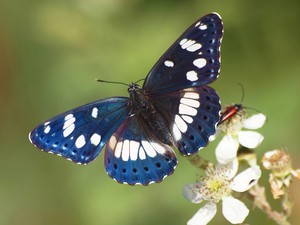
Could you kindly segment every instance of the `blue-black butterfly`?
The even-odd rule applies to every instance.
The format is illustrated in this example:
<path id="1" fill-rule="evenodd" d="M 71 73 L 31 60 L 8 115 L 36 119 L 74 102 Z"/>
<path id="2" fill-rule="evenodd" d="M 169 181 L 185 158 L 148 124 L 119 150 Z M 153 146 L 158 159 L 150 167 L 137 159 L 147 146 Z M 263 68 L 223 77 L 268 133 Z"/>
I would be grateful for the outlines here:
<path id="1" fill-rule="evenodd" d="M 135 83 L 128 84 L 129 97 L 115 97 L 99 100 L 68 111 L 56 116 L 37 126 L 29 135 L 30 141 L 38 148 L 44 151 L 58 155 L 80 164 L 86 164 L 94 160 L 105 145 L 105 167 L 108 175 L 118 182 L 133 185 L 138 184 L 147 185 L 154 182 L 160 182 L 167 176 L 172 174 L 177 164 L 177 159 L 172 147 L 177 147 L 183 155 L 189 155 L 197 152 L 206 145 L 215 133 L 217 124 L 219 120 L 220 105 L 219 98 L 214 89 L 206 85 L 217 79 L 220 69 L 220 47 L 223 34 L 223 28 L 222 21 L 219 15 L 214 12 L 199 19 L 188 28 L 163 55 L 150 71 L 146 78 L 142 88 Z"/>

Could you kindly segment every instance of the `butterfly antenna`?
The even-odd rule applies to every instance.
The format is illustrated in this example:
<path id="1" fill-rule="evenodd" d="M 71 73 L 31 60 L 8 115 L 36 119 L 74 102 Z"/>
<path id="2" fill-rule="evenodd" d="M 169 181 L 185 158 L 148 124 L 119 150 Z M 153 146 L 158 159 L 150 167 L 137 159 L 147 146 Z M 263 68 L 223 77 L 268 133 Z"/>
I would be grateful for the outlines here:
<path id="1" fill-rule="evenodd" d="M 143 80 L 145 80 L 145 78 L 141 78 L 143 79 L 140 79 L 133 83 L 137 83 Z"/>
<path id="2" fill-rule="evenodd" d="M 110 81 L 98 79 L 95 80 L 98 82 L 108 83 L 115 84 L 119 84 L 127 86 L 128 86 L 130 85 L 122 82 L 120 82 Z"/>

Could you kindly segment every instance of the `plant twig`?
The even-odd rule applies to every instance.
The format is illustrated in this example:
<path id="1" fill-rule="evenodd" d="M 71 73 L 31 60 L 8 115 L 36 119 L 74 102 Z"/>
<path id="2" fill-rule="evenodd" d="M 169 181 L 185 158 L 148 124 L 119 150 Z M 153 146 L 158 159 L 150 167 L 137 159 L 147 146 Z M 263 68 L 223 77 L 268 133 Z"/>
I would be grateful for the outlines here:
<path id="1" fill-rule="evenodd" d="M 268 202 L 265 195 L 265 188 L 260 186 L 257 183 L 253 188 L 249 190 L 249 192 L 254 198 L 253 203 L 264 212 L 279 225 L 291 225 L 289 221 L 288 220 L 288 216 L 290 215 L 291 209 L 291 204 L 288 198 L 288 195 L 286 198 L 288 199 L 283 199 L 283 208 L 284 208 L 283 212 L 278 212 L 272 209 L 272 208 Z"/>

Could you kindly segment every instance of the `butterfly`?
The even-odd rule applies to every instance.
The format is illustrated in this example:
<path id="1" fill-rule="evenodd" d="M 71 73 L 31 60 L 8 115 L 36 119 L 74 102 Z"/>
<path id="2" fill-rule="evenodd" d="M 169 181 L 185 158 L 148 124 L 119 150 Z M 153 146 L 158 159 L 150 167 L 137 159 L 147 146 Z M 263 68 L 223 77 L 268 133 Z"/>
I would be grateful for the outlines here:
<path id="1" fill-rule="evenodd" d="M 148 74 L 142 87 L 135 83 L 130 83 L 128 89 L 129 97 L 113 97 L 92 102 L 67 111 L 44 122 L 36 127 L 29 135 L 29 139 L 35 146 L 43 151 L 61 156 L 78 164 L 87 164 L 94 160 L 105 147 L 104 165 L 108 175 L 118 182 L 133 185 L 139 184 L 144 185 L 160 182 L 167 176 L 172 174 L 177 164 L 177 159 L 173 148 L 177 148 L 183 156 L 195 153 L 208 144 L 215 134 L 221 108 L 219 98 L 215 90 L 207 85 L 217 79 L 220 71 L 220 47 L 223 34 L 223 25 L 220 16 L 214 12 L 202 17 L 190 26 L 161 57 Z"/>

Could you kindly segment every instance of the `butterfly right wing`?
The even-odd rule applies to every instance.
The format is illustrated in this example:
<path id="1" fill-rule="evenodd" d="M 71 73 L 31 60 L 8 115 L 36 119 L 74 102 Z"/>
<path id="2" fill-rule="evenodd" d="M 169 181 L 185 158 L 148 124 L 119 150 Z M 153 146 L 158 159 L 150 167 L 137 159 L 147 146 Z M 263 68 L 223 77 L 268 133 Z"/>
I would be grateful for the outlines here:
<path id="1" fill-rule="evenodd" d="M 167 176 L 172 174 L 177 164 L 176 156 L 172 148 L 168 145 L 162 143 L 153 135 L 146 124 L 140 116 L 136 115 L 127 118 L 111 137 L 107 143 L 105 149 L 105 167 L 108 175 L 118 182 L 133 185 L 139 184 L 144 185 L 148 185 L 154 182 L 160 182 Z"/>
<path id="2" fill-rule="evenodd" d="M 223 26 L 221 17 L 215 13 L 211 13 L 204 16 L 192 24 L 173 44 L 160 58 L 151 70 L 145 80 L 143 88 L 152 96 L 169 93 L 179 90 L 192 87 L 205 85 L 210 83 L 217 79 L 220 71 L 220 48 L 223 35 Z"/>
<path id="3" fill-rule="evenodd" d="M 107 141 L 128 115 L 130 110 L 128 106 L 128 98 L 122 97 L 116 97 L 96 101 L 71 110 L 61 114 L 37 126 L 29 135 L 30 141 L 38 148 L 46 152 L 58 155 L 68 159 L 76 163 L 85 164 L 95 159 L 98 155 Z"/>
<path id="4" fill-rule="evenodd" d="M 218 95 L 217 94 L 214 89 L 208 86 L 202 86 L 198 87 L 193 87 L 158 96 L 157 98 L 153 99 L 157 110 L 165 117 L 168 122 L 169 129 L 173 136 L 175 145 L 183 155 L 189 155 L 195 153 L 207 145 L 210 140 L 212 140 L 216 131 L 216 127 L 219 120 L 220 109 L 221 109 Z"/>

